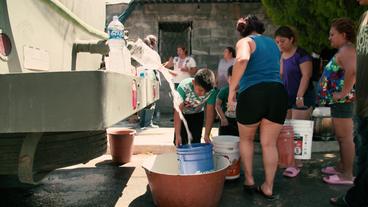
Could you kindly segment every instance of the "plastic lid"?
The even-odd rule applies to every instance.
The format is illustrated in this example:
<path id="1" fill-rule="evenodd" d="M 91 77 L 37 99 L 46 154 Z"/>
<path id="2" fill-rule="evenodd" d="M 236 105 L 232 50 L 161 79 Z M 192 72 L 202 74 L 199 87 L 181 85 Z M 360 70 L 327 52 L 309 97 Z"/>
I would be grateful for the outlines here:
<path id="1" fill-rule="evenodd" d="M 115 15 L 114 17 L 113 15 L 113 21 L 115 21 L 119 19 L 119 17 Z"/>

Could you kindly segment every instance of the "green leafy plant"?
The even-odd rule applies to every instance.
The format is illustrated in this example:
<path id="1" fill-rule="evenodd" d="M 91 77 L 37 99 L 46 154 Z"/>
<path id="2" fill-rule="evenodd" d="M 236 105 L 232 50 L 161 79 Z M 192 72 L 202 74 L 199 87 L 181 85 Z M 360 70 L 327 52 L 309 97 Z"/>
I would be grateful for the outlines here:
<path id="1" fill-rule="evenodd" d="M 364 8 L 360 7 L 355 0 L 261 0 L 267 14 L 276 25 L 286 25 L 291 26 L 297 30 L 298 34 L 298 44 L 302 47 L 310 51 L 319 52 L 321 49 L 329 46 L 328 36 L 331 23 L 333 19 L 341 17 L 347 17 L 357 22 L 358 22 L 359 16 L 363 13 Z"/>

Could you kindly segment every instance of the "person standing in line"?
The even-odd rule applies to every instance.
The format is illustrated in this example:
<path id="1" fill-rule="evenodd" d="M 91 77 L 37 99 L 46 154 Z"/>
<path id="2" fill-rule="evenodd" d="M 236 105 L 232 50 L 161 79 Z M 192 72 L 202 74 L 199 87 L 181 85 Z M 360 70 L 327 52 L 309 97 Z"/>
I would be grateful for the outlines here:
<path id="1" fill-rule="evenodd" d="M 249 15 L 239 19 L 236 28 L 239 32 L 242 38 L 236 43 L 236 51 L 237 55 L 233 69 L 233 74 L 230 82 L 228 103 L 230 109 L 235 107 L 236 97 L 236 89 L 239 84 L 239 93 L 237 101 L 236 114 L 240 137 L 240 149 L 241 159 L 244 166 L 245 181 L 243 187 L 246 192 L 257 192 L 269 200 L 277 199 L 273 192 L 274 180 L 278 163 L 277 139 L 283 126 L 287 111 L 288 96 L 280 77 L 280 52 L 276 44 L 273 39 L 261 34 L 265 31 L 264 24 L 254 15 Z M 263 160 L 265 175 L 265 179 L 262 185 L 256 187 L 253 171 L 254 138 L 258 126 L 260 129 L 260 140 L 262 148 Z"/>
<path id="2" fill-rule="evenodd" d="M 223 58 L 219 61 L 217 73 L 217 88 L 220 89 L 225 86 L 228 85 L 228 76 L 227 78 L 228 71 L 227 73 L 228 68 L 234 64 L 236 55 L 235 49 L 232 47 L 226 47 L 223 53 Z"/>
<path id="3" fill-rule="evenodd" d="M 154 124 L 153 121 L 154 117 L 159 113 L 159 109 L 158 108 L 157 103 L 152 103 L 154 104 L 151 104 L 141 111 L 140 116 L 140 127 L 145 128 L 143 127 L 147 127 L 158 128 L 159 126 Z M 147 35 L 143 40 L 143 42 L 153 50 L 157 51 L 157 38 L 156 36 L 151 34 L 152 35 Z M 160 81 L 160 75 L 158 71 L 156 70 L 152 70 L 155 76 L 157 81 Z M 145 77 L 148 78 L 150 77 Z"/>
<path id="4" fill-rule="evenodd" d="M 169 61 L 168 61 L 162 65 L 167 68 L 172 68 L 173 66 L 173 70 L 169 70 L 170 73 L 173 77 L 173 82 L 175 86 L 175 90 L 176 89 L 181 81 L 187 78 L 194 77 L 197 71 L 197 68 L 196 63 L 193 57 L 189 56 L 188 57 L 188 52 L 186 48 L 183 46 L 178 46 L 177 49 L 177 55 L 179 56 L 173 57 L 175 58 L 170 57 Z"/>
<path id="5" fill-rule="evenodd" d="M 220 125 L 218 134 L 221 135 L 228 135 L 239 136 L 239 133 L 236 118 L 234 111 L 229 112 L 227 109 L 228 105 L 229 86 L 225 86 L 220 89 L 218 94 L 217 95 L 216 104 L 215 108 L 217 113 L 220 118 Z M 233 65 L 232 67 L 231 65 L 227 71 L 228 82 L 230 83 L 233 69 Z"/>
<path id="6" fill-rule="evenodd" d="M 287 119 L 310 120 L 312 111 L 315 104 L 315 91 L 311 79 L 313 70 L 312 65 L 312 59 L 304 49 L 298 47 L 296 34 L 289 26 L 280 26 L 275 33 L 275 40 L 279 47 L 282 54 L 280 62 L 280 72 L 283 83 L 288 93 L 288 106 Z M 300 160 L 296 160 L 293 166 L 287 167 L 284 172 L 283 175 L 287 177 L 295 177 L 299 174 L 302 163 Z"/>
<path id="7" fill-rule="evenodd" d="M 340 18 L 333 21 L 330 30 L 329 38 L 331 46 L 339 50 L 326 66 L 318 84 L 317 101 L 320 105 L 330 106 L 331 110 L 331 115 L 335 132 L 335 135 L 340 147 L 340 160 L 335 167 L 331 166 L 324 167 L 321 171 L 326 175 L 323 179 L 323 181 L 329 184 L 353 184 L 353 166 L 355 151 L 353 140 L 353 103 L 355 94 L 354 90 L 356 67 L 356 53 L 354 44 L 356 36 L 354 24 L 350 19 L 344 18 Z"/>
<path id="8" fill-rule="evenodd" d="M 148 45 L 151 49 L 156 51 L 157 49 L 156 50 L 157 46 L 157 37 L 154 35 L 148 35 L 143 39 L 145 40 L 143 40 L 146 45 L 147 43 L 147 47 Z"/>
<path id="9" fill-rule="evenodd" d="M 358 145 L 358 157 L 357 163 L 358 165 L 356 178 L 355 178 L 353 187 L 350 188 L 345 195 L 337 197 L 330 198 L 330 203 L 336 206 L 340 206 L 359 207 L 368 206 L 368 130 L 368 37 L 368 11 L 367 11 L 362 15 L 356 43 L 357 48 L 356 50 L 357 54 L 356 65 L 356 106 L 355 113 L 357 117 L 357 124 L 356 129 L 358 135 L 359 141 L 354 144 Z M 368 0 L 357 0 L 360 5 L 368 5 Z"/>

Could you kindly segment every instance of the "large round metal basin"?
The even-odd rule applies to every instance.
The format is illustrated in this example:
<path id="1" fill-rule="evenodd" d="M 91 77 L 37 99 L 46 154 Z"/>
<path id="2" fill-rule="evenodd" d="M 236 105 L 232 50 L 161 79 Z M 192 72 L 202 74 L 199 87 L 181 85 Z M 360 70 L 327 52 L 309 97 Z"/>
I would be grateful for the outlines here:
<path id="1" fill-rule="evenodd" d="M 208 207 L 213 207 L 218 206 L 219 202 L 220 202 L 226 175 L 226 169 L 229 167 L 230 163 L 225 157 L 214 157 L 214 162 L 215 170 L 207 173 L 179 175 L 179 166 L 176 153 L 164 153 L 166 154 L 156 155 L 147 160 L 143 163 L 143 167 L 147 175 L 149 186 L 153 197 L 154 205 L 162 207 L 191 207 L 195 206 Z"/>
<path id="2" fill-rule="evenodd" d="M 328 107 L 316 107 L 314 111 L 313 110 L 314 129 L 313 138 L 317 140 L 328 141 L 333 140 L 335 137 L 334 128 L 331 115 L 330 108 Z"/>

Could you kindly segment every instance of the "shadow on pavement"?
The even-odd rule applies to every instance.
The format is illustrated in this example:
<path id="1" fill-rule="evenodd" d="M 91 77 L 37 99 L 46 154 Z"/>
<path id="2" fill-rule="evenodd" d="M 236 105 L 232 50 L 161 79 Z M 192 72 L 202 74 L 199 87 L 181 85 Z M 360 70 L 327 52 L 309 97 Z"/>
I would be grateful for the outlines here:
<path id="1" fill-rule="evenodd" d="M 115 205 L 122 193 L 135 168 L 133 167 L 115 166 L 112 162 L 104 161 L 95 165 L 97 167 L 87 168 L 63 169 L 54 171 L 41 182 L 41 184 L 32 188 L 24 189 L 0 189 L 0 206 L 51 206 L 55 207 L 60 206 L 104 206 L 111 207 Z"/>
<path id="2" fill-rule="evenodd" d="M 336 157 L 325 156 L 329 153 L 325 154 L 314 154 L 313 159 L 303 162 L 304 165 L 300 174 L 298 177 L 290 179 L 283 176 L 283 169 L 278 169 L 276 174 L 274 186 L 274 191 L 279 197 L 279 199 L 274 201 L 269 201 L 265 199 L 257 193 L 251 195 L 244 192 L 242 186 L 244 182 L 244 178 L 242 174 L 241 179 L 225 183 L 222 199 L 219 206 L 223 207 L 238 206 L 244 206 L 255 207 L 262 206 L 269 207 L 273 206 L 282 207 L 286 207 L 290 206 L 297 207 L 307 207 L 311 206 L 316 207 L 323 207 L 330 206 L 328 201 L 331 196 L 341 195 L 351 186 L 338 186 L 328 185 L 322 182 L 322 178 L 323 176 L 320 171 L 321 167 L 329 164 L 336 163 L 337 159 Z M 261 185 L 264 179 L 264 174 L 261 156 L 255 156 L 254 169 L 254 177 L 257 185 Z"/>
<path id="3" fill-rule="evenodd" d="M 292 206 L 295 207 L 308 207 L 312 206 L 317 207 L 323 207 L 330 206 L 328 202 L 330 197 L 343 194 L 351 186 L 338 186 L 328 185 L 322 182 L 322 178 L 323 176 L 320 171 L 321 167 L 337 163 L 337 158 L 328 153 L 322 154 L 314 154 L 313 159 L 304 162 L 304 166 L 299 176 L 293 179 L 287 178 L 282 175 L 284 169 L 278 169 L 275 180 L 274 191 L 278 195 L 279 199 L 274 201 L 269 201 L 267 200 L 257 193 L 250 194 L 244 193 L 242 186 L 244 182 L 244 175 L 242 171 L 240 179 L 225 182 L 222 197 L 219 206 L 222 207 L 245 206 L 252 207 L 273 207 L 271 206 L 284 207 Z M 148 206 L 154 206 L 151 193 L 147 184 L 145 193 L 136 198 L 130 203 L 129 207 Z M 264 173 L 262 163 L 262 157 L 256 154 L 254 162 L 254 177 L 257 185 L 261 185 L 264 179 Z M 203 199 L 211 199 L 210 194 L 209 197 Z"/>
<path id="4" fill-rule="evenodd" d="M 145 206 L 143 207 L 148 207 L 152 206 L 153 207 L 155 206 L 152 199 L 152 195 L 148 184 L 146 187 L 146 192 L 132 201 L 129 205 L 129 207 L 140 207 Z"/>

